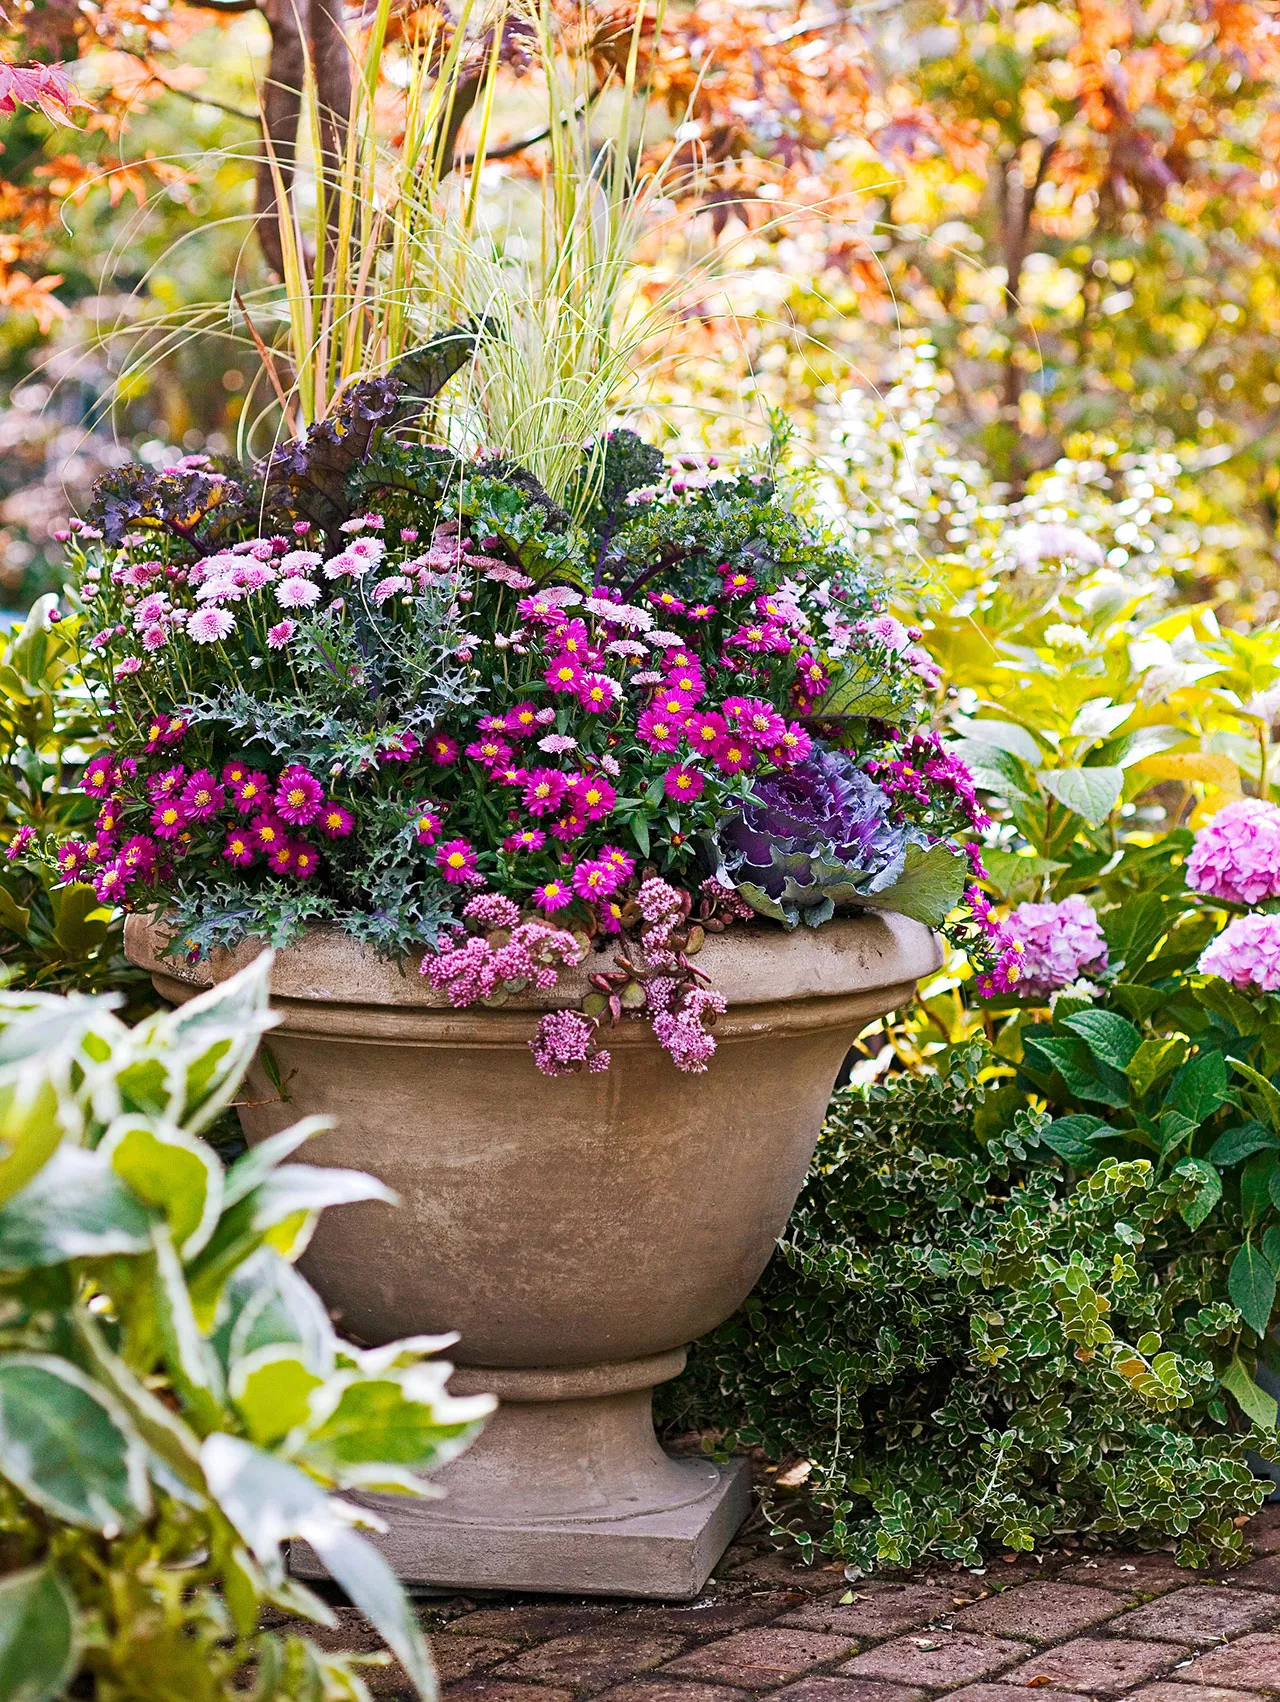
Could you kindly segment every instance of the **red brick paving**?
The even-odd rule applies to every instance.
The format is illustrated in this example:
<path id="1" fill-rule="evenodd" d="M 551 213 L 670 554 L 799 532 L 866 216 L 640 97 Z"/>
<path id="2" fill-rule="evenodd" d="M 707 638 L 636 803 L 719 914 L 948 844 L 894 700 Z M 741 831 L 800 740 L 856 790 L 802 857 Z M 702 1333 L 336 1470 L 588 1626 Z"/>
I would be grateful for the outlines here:
<path id="1" fill-rule="evenodd" d="M 442 1680 L 443 1702 L 973 1702 L 1276 1702 L 1280 1697 L 1280 1507 L 1268 1508 L 1245 1532 L 1257 1558 L 1229 1575 L 1181 1570 L 1168 1553 L 1082 1555 L 1079 1547 L 1034 1558 L 994 1559 L 981 1573 L 934 1562 L 913 1577 L 844 1578 L 843 1566 L 827 1562 L 805 1568 L 791 1554 L 753 1549 L 751 1538 L 732 1549 L 701 1599 L 683 1604 L 507 1597 L 433 1599 L 421 1604 Z M 342 1606 L 337 1629 L 314 1634 L 330 1649 L 376 1650 L 381 1644 L 360 1616 Z M 395 1663 L 362 1671 L 378 1702 L 412 1695 Z"/>

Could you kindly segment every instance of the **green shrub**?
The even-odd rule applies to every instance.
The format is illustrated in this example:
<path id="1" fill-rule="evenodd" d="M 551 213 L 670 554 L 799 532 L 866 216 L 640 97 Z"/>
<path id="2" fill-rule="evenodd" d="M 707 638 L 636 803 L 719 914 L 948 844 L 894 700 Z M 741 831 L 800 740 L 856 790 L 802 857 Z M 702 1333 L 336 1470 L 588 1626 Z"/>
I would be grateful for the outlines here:
<path id="1" fill-rule="evenodd" d="M 907 1567 L 929 1553 L 978 1564 L 984 1543 L 1024 1550 L 1065 1529 L 1151 1545 L 1176 1537 L 1185 1563 L 1230 1560 L 1242 1551 L 1234 1520 L 1257 1509 L 1267 1488 L 1245 1463 L 1250 1447 L 1275 1457 L 1277 1432 L 1246 1424 L 1222 1392 L 1213 1353 L 1240 1325 L 1234 1308 L 1218 1299 L 1226 1271 L 1218 1251 L 1190 1248 L 1182 1213 L 1196 1197 L 1195 1177 L 1157 1173 L 1146 1159 L 1106 1159 L 1075 1186 L 1041 1136 L 1050 1118 L 1025 1107 L 1006 1128 L 979 1078 L 990 1057 L 977 1047 L 953 1055 L 948 1074 L 837 1094 L 811 1173 L 779 1250 L 744 1309 L 696 1349 L 689 1371 L 666 1398 L 671 1421 L 724 1430 L 729 1445 L 760 1445 L 773 1460 L 798 1455 L 812 1463 L 806 1489 L 827 1523 L 817 1546 L 863 1567 Z M 789 1526 L 783 1506 L 770 1507 L 779 1531 Z M 790 1534 L 811 1544 L 811 1533 L 794 1522 Z"/>
<path id="2" fill-rule="evenodd" d="M 303 1537 L 400 1659 L 422 1696 L 434 1689 L 429 1654 L 412 1612 L 388 1564 L 352 1527 L 375 1520 L 329 1493 L 339 1489 L 423 1492 L 419 1475 L 461 1450 L 491 1403 L 447 1395 L 448 1364 L 425 1358 L 444 1343 L 423 1337 L 365 1351 L 337 1340 L 321 1301 L 292 1267 L 324 1206 L 390 1197 L 372 1177 L 288 1161 L 318 1122 L 302 1123 L 253 1149 L 226 1171 L 202 1136 L 229 1104 L 265 1027 L 267 958 L 216 990 L 130 1030 L 111 1014 L 108 1000 L 0 993 L 0 1699 L 39 1702 L 71 1693 L 105 1702 L 226 1702 L 252 1694 L 256 1702 L 357 1702 L 368 1695 L 354 1665 L 298 1635 L 260 1629 L 263 1604 L 333 1626 L 332 1610 L 285 1572 L 281 1542 Z"/>

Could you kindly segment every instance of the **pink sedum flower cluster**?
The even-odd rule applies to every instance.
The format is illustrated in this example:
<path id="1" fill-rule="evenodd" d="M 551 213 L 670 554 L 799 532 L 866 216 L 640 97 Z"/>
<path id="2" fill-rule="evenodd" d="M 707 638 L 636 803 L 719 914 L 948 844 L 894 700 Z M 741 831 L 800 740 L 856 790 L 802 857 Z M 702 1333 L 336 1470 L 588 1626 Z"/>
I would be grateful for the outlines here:
<path id="1" fill-rule="evenodd" d="M 1199 959 L 1198 968 L 1203 973 L 1217 976 L 1242 989 L 1265 992 L 1280 991 L 1280 915 L 1256 912 L 1234 919 L 1206 948 Z"/>
<path id="2" fill-rule="evenodd" d="M 556 986 L 561 969 L 576 964 L 581 956 L 578 941 L 568 932 L 535 920 L 516 925 L 505 942 L 478 935 L 470 936 L 460 946 L 424 954 L 420 973 L 458 1009 L 528 985 L 545 992 Z M 475 919 L 483 920 L 475 906 L 485 906 L 483 913 L 506 914 L 504 907 L 511 902 L 489 894 L 470 901 L 465 910 Z M 509 919 L 497 924 L 500 931 L 510 927 Z"/>
<path id="3" fill-rule="evenodd" d="M 1045 996 L 1089 973 L 1106 969 L 1109 951 L 1093 908 L 1081 894 L 1073 894 L 1057 903 L 1019 903 L 1008 922 L 1022 945 L 1020 989 L 1030 994 Z"/>
<path id="4" fill-rule="evenodd" d="M 1199 832 L 1186 866 L 1186 883 L 1192 890 L 1230 902 L 1252 905 L 1280 894 L 1280 808 L 1258 798 L 1245 798 L 1223 808 Z"/>

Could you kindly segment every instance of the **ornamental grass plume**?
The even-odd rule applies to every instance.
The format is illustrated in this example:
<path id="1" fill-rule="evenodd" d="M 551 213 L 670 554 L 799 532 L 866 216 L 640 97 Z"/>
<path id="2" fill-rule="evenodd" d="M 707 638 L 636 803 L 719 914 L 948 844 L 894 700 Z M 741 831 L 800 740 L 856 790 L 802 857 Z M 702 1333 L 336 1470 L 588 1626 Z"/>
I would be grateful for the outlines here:
<path id="1" fill-rule="evenodd" d="M 1280 808 L 1260 798 L 1245 798 L 1224 807 L 1199 831 L 1186 866 L 1186 882 L 1192 890 L 1230 902 L 1253 905 L 1280 894 Z"/>
<path id="2" fill-rule="evenodd" d="M 1216 976 L 1239 988 L 1267 992 L 1280 990 L 1280 915 L 1256 912 L 1235 919 L 1205 948 L 1197 966 L 1202 973 Z"/>
<path id="3" fill-rule="evenodd" d="M 1046 996 L 1073 982 L 1087 972 L 1101 972 L 1108 964 L 1108 948 L 1094 909 L 1081 894 L 1073 894 L 1060 902 L 1020 903 L 1013 911 L 1008 922 L 1023 945 L 1019 990 L 1030 995 Z"/>

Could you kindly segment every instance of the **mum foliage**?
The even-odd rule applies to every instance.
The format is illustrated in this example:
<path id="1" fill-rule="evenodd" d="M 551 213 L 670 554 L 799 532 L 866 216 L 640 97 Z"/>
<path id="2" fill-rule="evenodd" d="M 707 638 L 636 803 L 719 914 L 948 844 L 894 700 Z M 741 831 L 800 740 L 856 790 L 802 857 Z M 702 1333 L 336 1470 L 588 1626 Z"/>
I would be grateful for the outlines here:
<path id="1" fill-rule="evenodd" d="M 429 1653 L 394 1573 L 356 1528 L 377 1521 L 333 1492 L 376 1488 L 423 1494 L 422 1475 L 463 1449 L 492 1402 L 448 1395 L 449 1365 L 428 1356 L 451 1340 L 420 1338 L 365 1350 L 338 1339 L 322 1303 L 293 1267 L 325 1206 L 391 1197 L 373 1177 L 290 1162 L 319 1119 L 287 1129 L 225 1169 L 203 1136 L 232 1100 L 265 1028 L 268 953 L 242 974 L 178 1010 L 129 1030 L 111 1014 L 111 1000 L 0 994 L 0 1523 L 7 1563 L 0 1589 L 0 1689 L 33 1702 L 64 1696 L 182 1695 L 194 1702 L 228 1702 L 248 1694 L 309 1702 L 368 1702 L 357 1665 L 295 1633 L 261 1628 L 264 1607 L 333 1629 L 332 1609 L 285 1572 L 281 1541 L 304 1538 L 399 1658 L 420 1697 L 435 1695 Z"/>
<path id="2" fill-rule="evenodd" d="M 980 818 L 966 771 L 920 723 L 935 668 L 907 630 L 878 611 L 877 593 L 846 548 L 796 513 L 770 459 L 729 472 L 662 459 L 624 431 L 583 455 L 579 490 L 562 510 L 525 470 L 490 455 L 467 461 L 440 447 L 399 447 L 382 431 L 397 410 L 397 380 L 352 387 L 345 432 L 319 427 L 257 469 L 217 469 L 198 456 L 162 473 L 126 469 L 101 487 L 94 523 L 73 528 L 72 552 L 93 626 L 83 664 L 111 718 L 112 748 L 87 769 L 85 788 L 102 801 L 93 838 L 55 852 L 107 902 L 166 909 L 181 949 L 194 954 L 259 933 L 280 944 L 326 919 L 385 951 L 432 947 L 423 970 L 456 1003 L 501 996 L 533 979 L 524 949 L 534 920 L 576 940 L 577 958 L 631 941 L 612 970 L 601 964 L 586 1022 L 643 1009 L 681 1067 L 704 1069 L 718 1004 L 690 962 L 705 932 L 756 911 L 794 924 L 792 912 L 717 852 L 748 819 L 755 854 L 823 859 L 820 821 L 769 824 L 781 795 L 860 797 L 860 834 L 891 849 L 868 879 L 824 875 L 816 922 L 840 904 L 868 901 L 938 924 L 962 897 L 966 859 L 958 837 Z M 543 1068 L 600 1067 L 603 1054 L 572 1024 L 546 1021 L 534 1051 Z M 537 973 L 570 966 L 559 945 Z"/>
<path id="3" fill-rule="evenodd" d="M 1232 1323 L 1211 1269 L 1218 1256 L 1186 1232 L 1184 1216 L 1197 1197 L 1197 1179 L 1181 1171 L 1159 1173 L 1148 1157 L 1105 1157 L 1085 1179 L 1073 1180 L 1045 1139 L 1048 1116 L 1023 1110 L 1004 1125 L 981 1080 L 991 1060 L 978 1048 L 955 1055 L 946 1074 L 838 1094 L 805 1188 L 775 1257 L 744 1309 L 696 1348 L 689 1371 L 665 1396 L 673 1423 L 721 1428 L 730 1443 L 762 1446 L 770 1458 L 810 1461 L 806 1490 L 824 1518 L 817 1543 L 793 1504 L 771 1502 L 776 1530 L 866 1568 L 908 1567 L 932 1555 L 980 1565 L 986 1544 L 1027 1551 L 1054 1533 L 1072 1531 L 1154 1545 L 1176 1539 L 1183 1564 L 1228 1563 L 1242 1552 L 1236 1521 L 1256 1510 L 1268 1485 L 1246 1463 L 1250 1446 L 1277 1456 L 1275 1424 L 1242 1427 L 1224 1400 L 1214 1366 Z"/>

